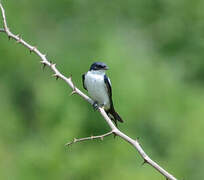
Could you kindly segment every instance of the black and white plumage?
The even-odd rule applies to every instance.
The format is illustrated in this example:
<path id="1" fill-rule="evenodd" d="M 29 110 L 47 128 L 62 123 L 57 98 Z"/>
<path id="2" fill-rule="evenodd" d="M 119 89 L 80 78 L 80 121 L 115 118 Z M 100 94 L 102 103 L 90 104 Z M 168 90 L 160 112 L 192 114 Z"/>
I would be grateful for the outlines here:
<path id="1" fill-rule="evenodd" d="M 96 62 L 92 64 L 88 72 L 82 75 L 83 86 L 88 92 L 92 99 L 95 101 L 94 106 L 95 107 L 99 106 L 104 107 L 105 110 L 108 115 L 114 122 L 117 126 L 117 121 L 122 122 L 124 122 L 123 121 L 114 108 L 112 98 L 112 91 L 110 79 L 106 76 L 105 72 L 108 68 L 107 65 L 101 62 Z"/>

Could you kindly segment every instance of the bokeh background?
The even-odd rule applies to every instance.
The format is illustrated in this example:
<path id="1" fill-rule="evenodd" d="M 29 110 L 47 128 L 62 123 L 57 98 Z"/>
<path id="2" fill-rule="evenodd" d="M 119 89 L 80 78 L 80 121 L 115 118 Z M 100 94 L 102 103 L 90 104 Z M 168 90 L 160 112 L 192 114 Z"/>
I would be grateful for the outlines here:
<path id="1" fill-rule="evenodd" d="M 135 138 L 139 137 L 139 141 L 150 157 L 179 179 L 198 180 L 204 179 L 204 119 L 204 10 L 204 0 L 180 0 L 125 0 L 101 1 L 89 0 L 37 0 L 33 1 L 29 0 L 8 1 L 3 0 L 9 26 L 14 33 L 21 34 L 24 39 L 30 43 L 37 46 L 52 61 L 56 63 L 61 72 L 68 76 L 72 74 L 74 83 L 82 90 L 81 75 L 88 70 L 91 63 L 95 61 L 104 61 L 110 68 L 108 74 L 111 79 L 113 87 L 113 96 L 115 107 L 126 123 L 118 125 L 120 129 L 131 137 Z M 52 78 L 51 71 L 47 68 L 43 71 L 39 62 L 39 58 L 34 54 L 30 54 L 28 50 L 1 33 L 0 38 L 0 179 L 9 180 L 57 180 L 114 180 L 118 179 L 161 180 L 165 178 L 148 165 L 142 166 L 142 159 L 133 147 L 119 138 L 108 137 L 102 142 L 97 140 L 73 145 L 71 148 L 65 149 L 64 144 L 76 137 L 84 137 L 108 132 L 109 128 L 98 112 L 94 112 L 91 106 L 79 96 L 69 96 L 71 90 L 63 81 Z M 2 19 L 0 19 L 0 27 L 2 27 Z"/>

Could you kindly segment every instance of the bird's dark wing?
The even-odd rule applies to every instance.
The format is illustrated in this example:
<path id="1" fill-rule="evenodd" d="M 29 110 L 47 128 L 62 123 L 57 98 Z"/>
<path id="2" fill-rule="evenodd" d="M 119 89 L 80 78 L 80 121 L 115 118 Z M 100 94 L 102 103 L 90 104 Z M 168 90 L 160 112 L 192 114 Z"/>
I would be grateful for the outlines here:
<path id="1" fill-rule="evenodd" d="M 112 91 L 110 79 L 105 75 L 104 76 L 104 80 L 107 90 L 110 100 L 110 109 L 106 110 L 106 112 L 111 119 L 116 125 L 117 127 L 117 121 L 123 122 L 123 121 L 121 117 L 119 115 L 115 110 L 113 105 L 112 96 Z"/>
<path id="2" fill-rule="evenodd" d="M 82 77 L 82 81 L 84 89 L 87 90 L 86 86 L 85 85 L 85 81 L 84 83 L 85 79 L 85 74 L 83 74 Z"/>
<path id="3" fill-rule="evenodd" d="M 107 91 L 109 96 L 112 102 L 112 92 L 111 83 L 109 79 L 105 74 L 104 77 L 104 81 L 107 88 Z"/>

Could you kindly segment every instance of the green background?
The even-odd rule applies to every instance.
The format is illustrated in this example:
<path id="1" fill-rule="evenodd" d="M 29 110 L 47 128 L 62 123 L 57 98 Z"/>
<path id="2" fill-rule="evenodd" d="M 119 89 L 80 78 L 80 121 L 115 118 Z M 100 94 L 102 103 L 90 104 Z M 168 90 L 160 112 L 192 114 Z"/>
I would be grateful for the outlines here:
<path id="1" fill-rule="evenodd" d="M 129 136 L 135 138 L 139 137 L 140 143 L 150 157 L 179 179 L 196 180 L 204 179 L 204 119 L 204 9 L 204 0 L 180 0 L 125 0 L 100 1 L 90 0 L 26 0 L 10 1 L 2 0 L 6 12 L 8 24 L 12 32 L 19 34 L 28 42 L 38 47 L 40 51 L 47 54 L 49 60 L 55 62 L 62 73 L 67 76 L 72 75 L 74 83 L 84 92 L 81 81 L 81 75 L 88 70 L 91 63 L 95 61 L 104 61 L 109 67 L 108 75 L 111 79 L 113 88 L 113 98 L 116 109 L 124 120 L 124 124 L 119 124 L 119 128 Z M 63 145 L 75 137 L 83 137 L 101 134 L 109 131 L 109 128 L 98 112 L 94 112 L 91 106 L 79 96 L 69 96 L 71 89 L 61 80 L 56 81 L 48 67 L 43 71 L 39 62 L 41 60 L 34 54 L 30 54 L 28 50 L 12 40 L 8 41 L 8 37 L 0 32 L 0 179 L 9 180 L 96 180 L 136 179 L 141 180 L 164 180 L 161 175 L 148 165 L 142 166 L 142 159 L 134 148 L 120 138 L 107 137 L 102 142 L 98 140 L 76 144 L 67 149 Z M 2 19 L 0 19 L 0 27 L 2 27 Z"/>

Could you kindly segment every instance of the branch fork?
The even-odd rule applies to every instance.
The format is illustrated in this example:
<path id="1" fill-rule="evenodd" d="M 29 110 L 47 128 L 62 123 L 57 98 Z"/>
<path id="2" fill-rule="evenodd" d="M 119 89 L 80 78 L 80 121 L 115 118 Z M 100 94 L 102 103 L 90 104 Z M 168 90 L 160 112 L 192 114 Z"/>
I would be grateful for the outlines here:
<path id="1" fill-rule="evenodd" d="M 40 61 L 43 65 L 43 67 L 47 66 L 53 71 L 54 75 L 53 74 L 54 77 L 62 79 L 67 85 L 71 87 L 72 91 L 71 95 L 76 94 L 80 96 L 85 100 L 91 104 L 93 104 L 93 100 L 86 95 L 77 88 L 72 81 L 71 77 L 69 78 L 68 78 L 61 73 L 60 72 L 56 67 L 56 64 L 51 63 L 47 58 L 45 54 L 41 53 L 37 48 L 37 47 L 31 45 L 24 40 L 18 35 L 13 34 L 9 29 L 7 25 L 7 23 L 4 9 L 0 0 L 0 8 L 2 15 L 3 21 L 3 25 L 4 29 L 0 28 L 0 32 L 6 33 L 9 39 L 11 38 L 28 49 L 29 49 L 30 53 L 34 52 L 36 55 L 40 57 L 41 61 Z M 111 131 L 105 134 L 97 136 L 94 136 L 77 139 L 76 138 L 72 141 L 67 143 L 66 146 L 79 142 L 84 141 L 96 139 L 101 139 L 101 140 L 105 139 L 103 138 L 112 134 L 116 135 L 120 137 L 133 146 L 138 152 L 143 159 L 144 160 L 143 164 L 147 163 L 153 167 L 155 169 L 161 174 L 169 180 L 177 180 L 175 177 L 165 170 L 155 162 L 147 155 L 139 144 L 137 139 L 135 140 L 131 138 L 119 130 L 114 124 L 108 116 L 103 108 L 99 107 L 98 111 L 102 116 L 110 127 Z"/>

